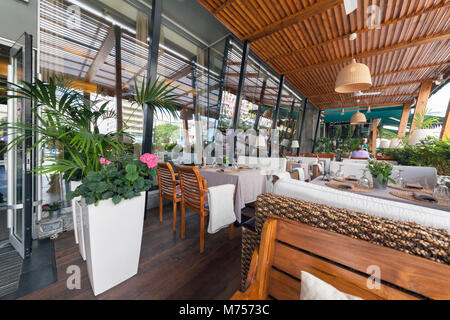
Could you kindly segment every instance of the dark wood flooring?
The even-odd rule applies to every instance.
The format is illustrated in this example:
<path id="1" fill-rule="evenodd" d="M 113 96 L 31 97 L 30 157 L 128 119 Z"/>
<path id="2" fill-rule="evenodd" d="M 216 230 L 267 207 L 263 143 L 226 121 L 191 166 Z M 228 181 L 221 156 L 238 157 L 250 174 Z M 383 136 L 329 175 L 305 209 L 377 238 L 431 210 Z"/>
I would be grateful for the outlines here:
<path id="1" fill-rule="evenodd" d="M 113 288 L 97 296 L 94 295 L 89 282 L 86 263 L 82 260 L 74 241 L 73 232 L 64 233 L 54 242 L 57 272 L 57 282 L 41 290 L 24 297 L 22 299 L 200 299 L 229 299 L 239 287 L 240 279 L 240 259 L 241 227 L 235 228 L 234 239 L 229 241 L 228 234 L 228 229 L 224 229 L 213 235 L 205 233 L 205 250 L 203 254 L 199 254 L 199 218 L 197 214 L 187 211 L 186 222 L 186 239 L 180 239 L 180 225 L 177 223 L 177 234 L 172 233 L 172 205 L 165 207 L 163 224 L 159 223 L 157 216 L 157 209 L 149 210 L 147 219 L 144 224 L 144 229 L 139 270 L 137 275 Z M 67 290 L 66 282 L 69 276 L 66 272 L 69 265 L 78 265 L 81 269 L 81 289 Z"/>

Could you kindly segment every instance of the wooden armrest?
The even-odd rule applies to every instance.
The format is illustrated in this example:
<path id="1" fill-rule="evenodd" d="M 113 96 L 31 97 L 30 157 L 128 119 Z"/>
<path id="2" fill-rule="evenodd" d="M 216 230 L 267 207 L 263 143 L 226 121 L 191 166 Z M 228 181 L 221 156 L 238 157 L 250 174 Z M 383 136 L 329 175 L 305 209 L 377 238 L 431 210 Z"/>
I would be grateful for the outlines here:
<path id="1" fill-rule="evenodd" d="M 230 299 L 231 300 L 258 300 L 258 296 L 259 284 L 258 282 L 254 282 L 243 294 L 241 291 L 236 291 Z"/>

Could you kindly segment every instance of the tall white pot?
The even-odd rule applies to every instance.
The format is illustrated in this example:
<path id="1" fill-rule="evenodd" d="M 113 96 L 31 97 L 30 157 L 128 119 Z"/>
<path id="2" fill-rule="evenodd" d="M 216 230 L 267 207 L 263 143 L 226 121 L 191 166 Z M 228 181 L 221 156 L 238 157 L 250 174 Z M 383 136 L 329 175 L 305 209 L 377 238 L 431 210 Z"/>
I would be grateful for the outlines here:
<path id="1" fill-rule="evenodd" d="M 80 197 L 76 197 L 71 201 L 73 218 L 74 226 L 74 231 L 75 241 L 78 245 L 79 241 L 79 237 L 77 231 L 77 225 L 76 221 L 77 217 L 75 211 L 75 209 L 76 201 L 80 200 Z M 70 181 L 70 191 L 75 191 L 75 190 L 81 183 L 81 181 Z"/>
<path id="2" fill-rule="evenodd" d="M 420 141 L 421 140 L 426 138 L 429 136 L 435 136 L 435 130 L 431 129 L 415 129 L 410 135 L 408 144 L 411 146 L 414 145 L 418 144 Z"/>
<path id="3" fill-rule="evenodd" d="M 129 200 L 122 200 L 118 205 L 114 205 L 111 199 L 100 201 L 99 206 L 91 205 L 83 207 L 83 226 L 87 265 L 90 282 L 95 295 L 97 295 L 113 287 L 137 274 L 139 262 L 143 228 L 145 197 L 145 191 L 139 196 Z"/>

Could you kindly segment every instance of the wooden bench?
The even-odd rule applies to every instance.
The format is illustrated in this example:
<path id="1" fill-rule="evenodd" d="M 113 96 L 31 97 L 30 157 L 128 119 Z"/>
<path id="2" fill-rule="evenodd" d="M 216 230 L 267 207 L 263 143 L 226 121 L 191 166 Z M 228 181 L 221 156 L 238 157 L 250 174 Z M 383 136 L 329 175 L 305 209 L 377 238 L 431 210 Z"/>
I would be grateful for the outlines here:
<path id="1" fill-rule="evenodd" d="M 246 285 L 248 289 L 244 292 L 237 291 L 231 299 L 236 300 L 263 300 L 267 299 L 290 300 L 298 300 L 300 296 L 301 284 L 300 273 L 305 271 L 336 287 L 340 291 L 366 299 L 374 300 L 383 299 L 450 299 L 450 266 L 368 242 L 313 227 L 297 222 L 273 216 L 270 216 L 264 225 L 259 250 L 254 251 Z M 369 289 L 367 284 L 370 276 L 368 266 L 377 266 L 381 269 L 379 288 Z"/>

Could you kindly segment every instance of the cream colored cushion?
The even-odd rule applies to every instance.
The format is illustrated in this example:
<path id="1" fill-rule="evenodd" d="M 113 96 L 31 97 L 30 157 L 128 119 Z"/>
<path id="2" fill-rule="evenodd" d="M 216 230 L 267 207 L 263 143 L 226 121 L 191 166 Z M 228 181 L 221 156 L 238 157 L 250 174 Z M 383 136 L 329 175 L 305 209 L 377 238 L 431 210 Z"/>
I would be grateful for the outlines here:
<path id="1" fill-rule="evenodd" d="M 301 289 L 300 300 L 364 300 L 359 297 L 344 293 L 338 290 L 334 287 L 318 278 L 305 271 L 301 271 Z"/>

